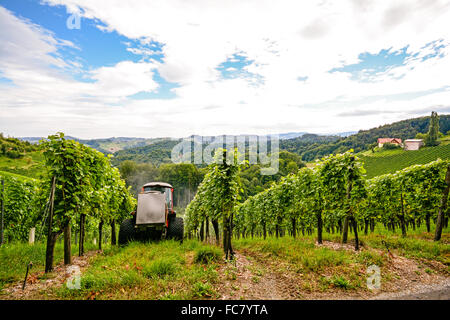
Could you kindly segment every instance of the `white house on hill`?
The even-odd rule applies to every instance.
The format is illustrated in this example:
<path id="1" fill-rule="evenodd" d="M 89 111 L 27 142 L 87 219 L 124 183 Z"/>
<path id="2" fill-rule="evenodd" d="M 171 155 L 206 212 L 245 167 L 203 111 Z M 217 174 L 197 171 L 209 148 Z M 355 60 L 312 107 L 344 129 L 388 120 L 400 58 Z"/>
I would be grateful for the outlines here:
<path id="1" fill-rule="evenodd" d="M 404 150 L 419 150 L 423 145 L 424 144 L 422 139 L 409 139 L 404 141 Z"/>

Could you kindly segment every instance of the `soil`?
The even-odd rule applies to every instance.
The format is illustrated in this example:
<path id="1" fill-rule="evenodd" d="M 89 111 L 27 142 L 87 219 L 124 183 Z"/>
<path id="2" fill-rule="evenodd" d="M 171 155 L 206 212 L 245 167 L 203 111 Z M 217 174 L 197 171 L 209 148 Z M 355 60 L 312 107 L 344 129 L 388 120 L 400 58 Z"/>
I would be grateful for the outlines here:
<path id="1" fill-rule="evenodd" d="M 390 253 L 386 253 L 387 259 L 386 267 L 389 274 L 389 280 L 382 283 L 381 288 L 372 291 L 368 289 L 358 290 L 344 290 L 337 288 L 329 288 L 322 292 L 315 284 L 317 279 L 306 277 L 294 271 L 290 271 L 278 261 L 270 261 L 264 256 L 248 251 L 242 251 L 236 253 L 234 262 L 229 262 L 222 268 L 223 284 L 218 290 L 223 300 L 233 299 L 276 300 L 294 300 L 305 299 L 310 300 L 323 299 L 330 300 L 388 299 L 423 300 L 427 299 L 450 300 L 450 278 L 447 272 L 447 267 L 439 262 L 424 260 L 416 260 L 410 259 Z M 343 244 L 325 241 L 321 246 L 325 246 L 335 250 L 354 250 L 354 246 L 350 244 Z"/>
<path id="2" fill-rule="evenodd" d="M 296 288 L 286 279 L 282 275 L 275 272 L 271 272 L 264 266 L 258 263 L 252 262 L 243 254 L 236 252 L 235 257 L 235 261 L 227 263 L 221 271 L 225 278 L 224 285 L 218 289 L 223 293 L 220 299 L 223 300 L 237 299 L 268 300 L 290 300 L 299 298 Z"/>
<path id="3" fill-rule="evenodd" d="M 70 277 L 74 275 L 78 267 L 81 273 L 89 266 L 89 259 L 101 251 L 90 251 L 81 257 L 76 256 L 72 257 L 72 265 L 67 266 L 62 263 L 55 266 L 53 271 L 46 276 L 43 271 L 36 273 L 31 272 L 27 279 L 27 282 L 24 290 L 22 289 L 23 285 L 23 280 L 5 289 L 0 297 L 0 299 L 13 300 L 31 300 L 48 298 L 46 299 L 54 299 L 57 297 L 52 297 L 50 291 L 45 290 L 51 287 L 54 288 L 59 287 L 65 283 Z"/>
<path id="4" fill-rule="evenodd" d="M 222 264 L 220 269 L 221 283 L 216 289 L 221 300 L 239 299 L 264 300 L 306 300 L 329 299 L 335 300 L 348 299 L 429 300 L 450 300 L 450 278 L 446 266 L 438 262 L 421 259 L 414 260 L 390 253 L 385 253 L 387 260 L 385 267 L 390 278 L 386 281 L 382 281 L 381 289 L 373 291 L 367 289 L 355 290 L 344 290 L 337 288 L 329 288 L 322 290 L 318 287 L 316 278 L 310 274 L 304 275 L 295 270 L 291 270 L 292 266 L 251 251 L 242 250 L 235 253 L 235 260 Z M 25 290 L 22 290 L 23 280 L 3 290 L 0 299 L 16 300 L 55 299 L 48 288 L 61 287 L 73 274 L 74 266 L 82 272 L 89 266 L 89 259 L 101 251 L 91 251 L 80 257 L 73 257 L 73 263 L 70 267 L 63 264 L 56 265 L 52 274 L 46 275 L 42 272 L 32 273 L 28 278 Z M 336 250 L 354 250 L 353 245 L 325 241 L 320 245 Z M 193 256 L 186 256 L 188 265 L 192 263 Z"/>
<path id="5" fill-rule="evenodd" d="M 440 284 L 424 285 L 418 284 L 411 289 L 393 293 L 387 293 L 378 295 L 375 299 L 390 300 L 450 300 L 450 281 L 447 280 Z"/>

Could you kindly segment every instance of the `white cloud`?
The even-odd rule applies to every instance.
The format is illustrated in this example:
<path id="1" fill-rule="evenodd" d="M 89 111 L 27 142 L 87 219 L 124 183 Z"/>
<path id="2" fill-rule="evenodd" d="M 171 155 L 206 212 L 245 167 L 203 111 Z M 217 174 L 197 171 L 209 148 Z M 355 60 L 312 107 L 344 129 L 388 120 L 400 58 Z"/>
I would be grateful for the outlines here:
<path id="1" fill-rule="evenodd" d="M 101 21 L 104 32 L 115 31 L 129 39 L 142 41 L 142 47 L 126 49 L 133 53 L 146 56 L 152 53 L 144 47 L 151 40 L 162 43 L 163 62 L 122 62 L 114 66 L 102 67 L 86 75 L 97 82 L 91 83 L 77 82 L 46 67 L 52 64 L 64 69 L 72 65 L 54 56 L 62 42 L 46 31 L 0 10 L 6 31 L 19 25 L 28 31 L 21 32 L 23 41 L 17 42 L 15 37 L 8 38 L 12 45 L 1 47 L 0 54 L 8 57 L 0 66 L 0 70 L 19 87 L 0 90 L 9 96 L 0 98 L 2 119 L 14 122 L 16 126 L 0 124 L 13 134 L 24 135 L 25 126 L 16 132 L 17 122 L 34 119 L 41 121 L 33 135 L 49 133 L 57 126 L 71 134 L 84 137 L 97 136 L 148 136 L 233 133 L 259 133 L 293 131 L 333 132 L 355 130 L 423 114 L 427 108 L 447 104 L 448 90 L 400 102 L 389 98 L 369 104 L 356 102 L 369 97 L 405 94 L 442 88 L 450 85 L 450 45 L 449 1 L 359 1 L 282 1 L 240 0 L 211 2 L 206 0 L 182 1 L 96 0 L 45 0 L 52 5 L 65 5 L 70 12 L 81 12 L 84 17 Z M 376 76 L 373 82 L 353 81 L 348 73 L 327 71 L 348 64 L 358 63 L 360 54 L 366 52 L 376 54 L 383 49 L 398 50 L 407 46 L 410 54 L 418 53 L 417 57 L 408 59 L 404 66 L 394 67 Z M 159 88 L 153 77 L 156 69 L 165 80 L 178 83 L 181 87 L 174 89 L 178 97 L 171 100 L 130 100 L 125 97 L 141 91 L 154 91 Z M 223 79 L 217 67 L 238 52 L 253 63 L 244 68 L 256 78 Z M 439 39 L 444 46 L 438 56 L 422 61 L 422 57 L 434 52 L 428 44 Z M 34 52 L 13 57 L 22 48 L 29 48 Z M 387 110 L 384 114 L 370 114 L 372 110 Z M 363 118 L 357 112 L 369 110 Z M 342 101 L 347 101 L 350 107 L 342 107 Z M 355 116 L 337 117 L 343 113 L 351 114 Z"/>
<path id="2" fill-rule="evenodd" d="M 112 67 L 102 67 L 92 71 L 90 77 L 98 82 L 89 89 L 94 94 L 100 96 L 113 96 L 124 97 L 141 91 L 150 92 L 158 88 L 158 84 L 153 79 L 153 74 L 152 70 L 155 69 L 155 65 L 151 63 L 147 63 L 143 62 L 139 63 L 134 63 L 130 61 L 123 61 Z"/>

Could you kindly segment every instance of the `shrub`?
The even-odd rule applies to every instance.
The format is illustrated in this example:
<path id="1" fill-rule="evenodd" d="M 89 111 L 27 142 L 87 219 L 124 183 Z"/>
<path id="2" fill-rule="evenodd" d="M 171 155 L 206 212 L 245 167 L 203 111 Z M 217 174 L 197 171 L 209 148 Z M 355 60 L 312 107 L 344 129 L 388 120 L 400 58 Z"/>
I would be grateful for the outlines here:
<path id="1" fill-rule="evenodd" d="M 383 145 L 383 149 L 387 150 L 391 150 L 400 149 L 401 147 L 400 145 L 392 143 L 386 143 L 384 144 Z"/>
<path id="2" fill-rule="evenodd" d="M 19 151 L 13 150 L 7 150 L 5 156 L 6 154 L 6 157 L 13 159 L 17 159 L 22 157 L 23 156 Z"/>

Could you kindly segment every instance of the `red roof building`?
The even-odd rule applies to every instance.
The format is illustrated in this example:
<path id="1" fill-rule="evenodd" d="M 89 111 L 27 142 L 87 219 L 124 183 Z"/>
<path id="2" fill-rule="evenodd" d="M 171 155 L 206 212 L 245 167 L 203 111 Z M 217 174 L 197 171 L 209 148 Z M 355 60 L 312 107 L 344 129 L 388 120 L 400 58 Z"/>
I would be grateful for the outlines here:
<path id="1" fill-rule="evenodd" d="M 402 143 L 402 139 L 396 138 L 378 138 L 378 143 L 379 147 L 382 147 L 384 143 L 389 143 L 401 145 Z"/>

